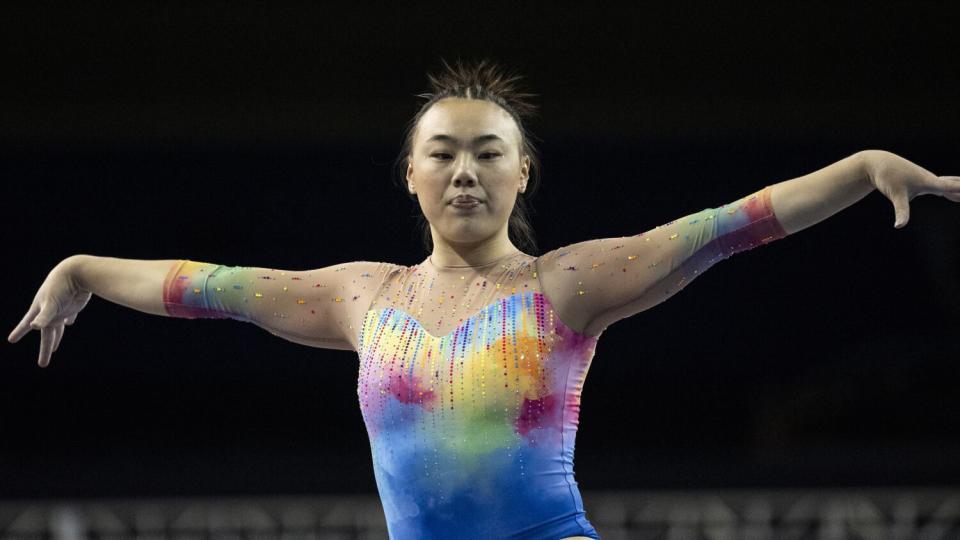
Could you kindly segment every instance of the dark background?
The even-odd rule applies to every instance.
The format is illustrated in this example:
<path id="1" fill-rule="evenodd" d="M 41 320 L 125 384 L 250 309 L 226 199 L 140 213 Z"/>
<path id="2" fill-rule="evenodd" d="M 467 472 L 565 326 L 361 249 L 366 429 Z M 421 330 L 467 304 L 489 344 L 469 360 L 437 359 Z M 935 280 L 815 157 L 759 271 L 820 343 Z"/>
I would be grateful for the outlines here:
<path id="1" fill-rule="evenodd" d="M 636 234 L 691 212 L 731 202 L 766 185 L 806 174 L 865 148 L 888 149 L 938 174 L 960 174 L 957 148 L 960 106 L 959 20 L 946 3 L 885 3 L 857 9 L 824 4 L 779 5 L 705 4 L 682 8 L 585 9 L 581 4 L 404 4 L 394 7 L 283 3 L 254 7 L 208 2 L 190 8 L 143 2 L 8 6 L 0 24 L 0 177 L 3 183 L 4 319 L 8 333 L 19 322 L 48 271 L 63 258 L 78 253 L 137 259 L 179 259 L 300 270 L 360 259 L 415 264 L 425 257 L 414 229 L 416 210 L 390 177 L 404 127 L 441 60 L 491 58 L 523 73 L 543 109 L 528 127 L 542 140 L 543 184 L 531 204 L 541 252 L 585 239 Z M 721 262 L 670 301 L 613 325 L 603 334 L 584 390 L 575 466 L 581 489 L 714 487 L 951 485 L 960 482 L 960 413 L 955 372 L 960 355 L 960 206 L 931 194 L 912 200 L 908 227 L 896 231 L 892 203 L 876 192 L 857 204 L 804 231 Z M 188 320 L 152 316 L 94 298 L 66 334 L 48 369 L 38 368 L 38 331 L 0 349 L 0 498 L 367 492 L 375 492 L 368 442 L 357 402 L 355 352 L 309 348 L 283 341 L 254 326 L 230 320 Z"/>

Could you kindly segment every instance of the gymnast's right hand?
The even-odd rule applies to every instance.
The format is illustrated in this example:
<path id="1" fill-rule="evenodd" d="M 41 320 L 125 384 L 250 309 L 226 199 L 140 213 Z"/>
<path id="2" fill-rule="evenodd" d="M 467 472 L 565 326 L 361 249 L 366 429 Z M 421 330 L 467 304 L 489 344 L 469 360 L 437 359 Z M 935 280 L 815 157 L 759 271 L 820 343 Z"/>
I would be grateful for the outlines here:
<path id="1" fill-rule="evenodd" d="M 74 323 L 78 314 L 86 305 L 91 297 L 91 292 L 83 289 L 79 286 L 72 271 L 72 258 L 66 258 L 52 269 L 38 290 L 27 313 L 8 337 L 8 341 L 15 343 L 32 329 L 41 331 L 38 363 L 40 367 L 48 367 L 52 353 L 56 351 L 64 333 L 65 327 Z"/>

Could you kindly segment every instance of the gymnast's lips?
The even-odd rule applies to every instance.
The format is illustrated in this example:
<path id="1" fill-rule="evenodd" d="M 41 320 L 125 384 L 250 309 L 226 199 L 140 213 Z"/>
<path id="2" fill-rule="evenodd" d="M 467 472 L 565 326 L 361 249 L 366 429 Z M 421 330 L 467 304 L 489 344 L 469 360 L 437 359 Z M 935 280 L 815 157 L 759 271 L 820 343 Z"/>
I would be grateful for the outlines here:
<path id="1" fill-rule="evenodd" d="M 477 198 L 467 195 L 459 195 L 450 201 L 450 204 L 460 205 L 478 203 L 482 202 Z"/>

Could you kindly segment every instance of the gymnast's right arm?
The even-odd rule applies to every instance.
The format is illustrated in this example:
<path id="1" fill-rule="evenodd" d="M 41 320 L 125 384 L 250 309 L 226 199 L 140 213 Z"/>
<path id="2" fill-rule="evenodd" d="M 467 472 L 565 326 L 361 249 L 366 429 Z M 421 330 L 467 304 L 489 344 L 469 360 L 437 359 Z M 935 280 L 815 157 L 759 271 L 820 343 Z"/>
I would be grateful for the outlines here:
<path id="1" fill-rule="evenodd" d="M 65 325 L 71 325 L 93 294 L 118 304 L 150 314 L 183 318 L 229 318 L 254 324 L 279 337 L 308 346 L 337 349 L 353 349 L 347 332 L 352 331 L 348 307 L 357 301 L 369 302 L 378 283 L 393 265 L 366 261 L 352 262 L 307 271 L 287 271 L 256 267 L 228 266 L 182 259 L 172 260 L 141 260 L 83 255 L 74 255 L 64 260 L 51 271 L 37 293 L 27 313 L 7 339 L 14 344 L 32 329 L 41 331 L 39 366 L 47 367 L 51 353 L 57 350 Z"/>

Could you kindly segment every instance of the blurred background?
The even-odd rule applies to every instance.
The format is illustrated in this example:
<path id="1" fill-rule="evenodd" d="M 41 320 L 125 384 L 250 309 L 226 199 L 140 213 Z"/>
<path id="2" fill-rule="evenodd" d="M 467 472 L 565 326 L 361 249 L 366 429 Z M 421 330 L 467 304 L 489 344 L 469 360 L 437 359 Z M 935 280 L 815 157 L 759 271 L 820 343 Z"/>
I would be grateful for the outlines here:
<path id="1" fill-rule="evenodd" d="M 490 58 L 522 74 L 542 109 L 529 126 L 543 155 L 542 185 L 531 201 L 540 253 L 585 239 L 633 235 L 692 212 L 723 205 L 768 185 L 807 174 L 865 148 L 890 150 L 938 174 L 959 174 L 960 81 L 955 4 L 892 2 L 856 7 L 824 3 L 602 7 L 568 4 L 187 3 L 132 2 L 12 4 L 0 19 L 0 151 L 7 333 L 20 321 L 50 268 L 74 253 L 141 259 L 188 259 L 229 265 L 301 270 L 361 259 L 411 265 L 426 257 L 414 226 L 416 210 L 391 177 L 405 124 L 415 113 L 441 60 Z M 912 200 L 910 224 L 896 231 L 891 202 L 874 192 L 857 204 L 804 231 L 721 262 L 668 302 L 610 326 L 601 339 L 584 389 L 575 464 L 588 516 L 604 538 L 956 538 L 960 506 L 960 429 L 956 368 L 960 355 L 960 206 L 931 194 Z M 367 438 L 357 401 L 357 353 L 304 347 L 238 321 L 154 317 L 95 297 L 66 333 L 48 368 L 38 368 L 39 332 L 0 347 L 0 538 L 244 537 L 386 538 Z"/>

